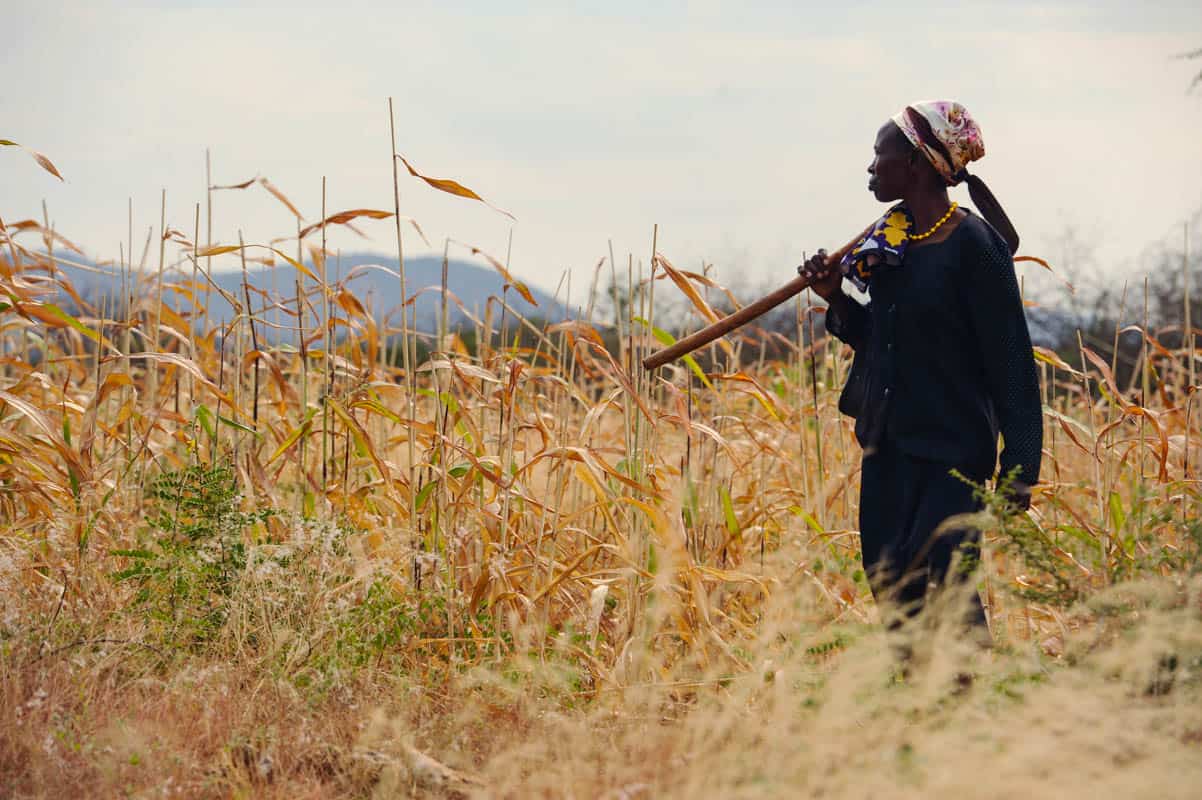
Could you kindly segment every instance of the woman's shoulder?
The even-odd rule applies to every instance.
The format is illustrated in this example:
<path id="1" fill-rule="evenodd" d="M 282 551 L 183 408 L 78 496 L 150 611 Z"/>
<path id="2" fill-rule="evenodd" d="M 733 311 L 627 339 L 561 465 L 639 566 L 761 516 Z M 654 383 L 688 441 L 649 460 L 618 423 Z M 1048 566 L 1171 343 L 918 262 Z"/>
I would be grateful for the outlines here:
<path id="1" fill-rule="evenodd" d="M 957 231 L 960 235 L 962 244 L 974 251 L 985 255 L 1010 258 L 1009 248 L 1000 233 L 986 219 L 969 209 L 965 209 L 966 215 L 961 221 Z"/>

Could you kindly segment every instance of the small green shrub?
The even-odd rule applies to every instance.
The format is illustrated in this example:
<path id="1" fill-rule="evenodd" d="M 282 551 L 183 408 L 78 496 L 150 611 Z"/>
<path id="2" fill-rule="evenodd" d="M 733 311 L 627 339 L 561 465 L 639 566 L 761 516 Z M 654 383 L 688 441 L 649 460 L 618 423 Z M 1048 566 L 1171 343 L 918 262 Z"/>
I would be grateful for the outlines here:
<path id="1" fill-rule="evenodd" d="M 1180 518 L 1176 506 L 1157 501 L 1157 493 L 1136 487 L 1126 508 L 1117 493 L 1110 494 L 1108 526 L 1104 533 L 1083 526 L 1074 515 L 1065 515 L 1069 522 L 1043 527 L 1031 515 L 1017 512 L 1009 500 L 1009 487 L 1013 476 L 1002 477 L 996 490 L 968 481 L 984 506 L 983 513 L 971 516 L 986 523 L 1000 534 L 1000 551 L 1017 557 L 1028 567 L 1021 583 L 1013 583 L 1011 590 L 1024 601 L 1067 609 L 1088 595 L 1088 589 L 1172 573 L 1195 575 L 1202 571 L 1202 520 Z M 1164 533 L 1175 526 L 1179 533 L 1176 544 Z"/>
<path id="2" fill-rule="evenodd" d="M 112 550 L 111 555 L 125 560 L 125 566 L 112 574 L 115 581 L 136 585 L 132 606 L 165 627 L 161 634 L 165 643 L 187 646 L 201 644 L 213 637 L 226 621 L 228 600 L 235 591 L 246 566 L 247 550 L 242 536 L 246 528 L 269 517 L 273 512 L 269 508 L 248 513 L 239 510 L 239 495 L 233 471 L 228 465 L 195 465 L 161 474 L 150 484 L 147 494 L 147 526 L 141 531 L 139 548 Z"/>

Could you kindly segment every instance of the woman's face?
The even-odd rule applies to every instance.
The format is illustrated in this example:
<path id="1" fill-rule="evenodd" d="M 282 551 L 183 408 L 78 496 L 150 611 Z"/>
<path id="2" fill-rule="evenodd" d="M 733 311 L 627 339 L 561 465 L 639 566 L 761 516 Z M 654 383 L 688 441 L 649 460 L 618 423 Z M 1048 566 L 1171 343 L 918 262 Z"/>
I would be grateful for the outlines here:
<path id="1" fill-rule="evenodd" d="M 870 176 L 867 186 L 879 202 L 889 202 L 902 199 L 913 178 L 912 161 L 913 148 L 909 146 L 909 142 L 893 122 L 889 121 L 879 129 L 873 146 L 874 157 L 867 170 Z"/>

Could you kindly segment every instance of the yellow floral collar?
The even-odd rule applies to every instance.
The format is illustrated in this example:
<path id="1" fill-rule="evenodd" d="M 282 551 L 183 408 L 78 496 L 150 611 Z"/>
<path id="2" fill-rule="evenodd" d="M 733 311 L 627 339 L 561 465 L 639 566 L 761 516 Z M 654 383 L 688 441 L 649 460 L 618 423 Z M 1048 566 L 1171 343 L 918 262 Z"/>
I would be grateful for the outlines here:
<path id="1" fill-rule="evenodd" d="M 876 223 L 873 228 L 841 261 L 842 273 L 862 291 L 867 290 L 873 270 L 882 264 L 893 266 L 901 264 L 914 227 L 913 218 L 904 204 L 897 204 L 884 214 Z"/>

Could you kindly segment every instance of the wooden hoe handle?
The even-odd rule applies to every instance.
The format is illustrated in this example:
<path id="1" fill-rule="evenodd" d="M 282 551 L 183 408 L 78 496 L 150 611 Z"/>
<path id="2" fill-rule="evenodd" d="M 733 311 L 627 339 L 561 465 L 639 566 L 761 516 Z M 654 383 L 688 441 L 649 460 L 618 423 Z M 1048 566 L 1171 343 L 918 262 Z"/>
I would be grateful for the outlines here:
<path id="1" fill-rule="evenodd" d="M 672 345 L 661 349 L 645 358 L 642 363 L 645 369 L 652 370 L 704 346 L 726 334 L 758 317 L 804 290 L 810 284 L 807 278 L 801 275 L 759 300 L 678 341 Z M 872 225 L 841 248 L 825 257 L 828 267 L 836 267 L 847 254 L 871 231 Z"/>

